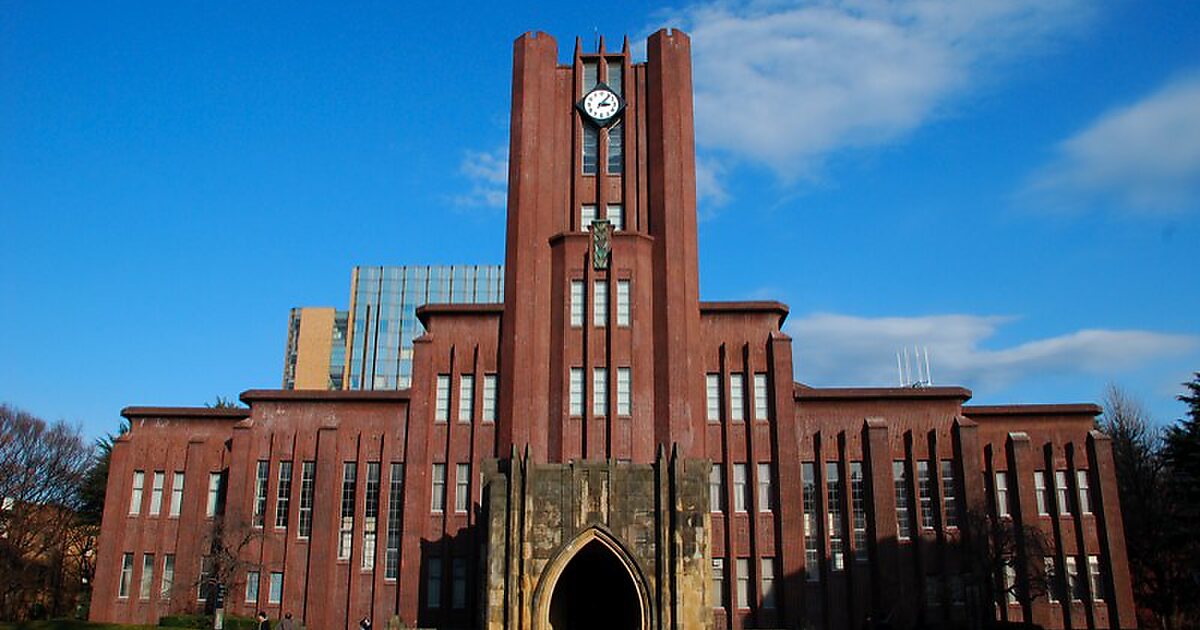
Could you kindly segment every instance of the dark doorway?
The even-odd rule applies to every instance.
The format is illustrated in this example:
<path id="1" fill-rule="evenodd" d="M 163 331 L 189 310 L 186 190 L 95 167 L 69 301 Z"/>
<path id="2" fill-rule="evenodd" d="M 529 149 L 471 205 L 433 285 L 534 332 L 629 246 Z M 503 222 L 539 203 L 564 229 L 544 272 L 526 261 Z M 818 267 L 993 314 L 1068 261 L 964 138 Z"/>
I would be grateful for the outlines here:
<path id="1" fill-rule="evenodd" d="M 593 540 L 573 557 L 558 578 L 550 604 L 549 621 L 553 630 L 636 630 L 641 628 L 641 608 L 636 587 L 629 573 L 613 552 L 601 543 Z"/>

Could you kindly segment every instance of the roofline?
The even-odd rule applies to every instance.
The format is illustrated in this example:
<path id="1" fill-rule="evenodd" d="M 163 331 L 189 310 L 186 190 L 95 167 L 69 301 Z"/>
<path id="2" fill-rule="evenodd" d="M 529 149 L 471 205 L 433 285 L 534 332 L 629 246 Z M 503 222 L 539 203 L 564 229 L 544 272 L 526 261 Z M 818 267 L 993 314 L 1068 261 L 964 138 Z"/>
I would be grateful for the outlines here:
<path id="1" fill-rule="evenodd" d="M 796 383 L 794 387 L 794 398 L 798 400 L 850 400 L 925 399 L 950 399 L 964 401 L 971 398 L 972 392 L 968 389 L 956 386 L 938 387 L 858 387 L 816 388 Z"/>
<path id="2" fill-rule="evenodd" d="M 241 401 L 251 405 L 255 402 L 276 401 L 352 402 L 390 402 L 410 399 L 410 389 L 390 390 L 281 390 L 253 389 L 242 392 L 240 396 Z"/>
<path id="3" fill-rule="evenodd" d="M 778 325 L 782 326 L 789 313 L 789 307 L 781 302 L 766 300 L 764 301 L 702 301 L 699 305 L 701 313 L 762 313 L 766 314 L 775 313 L 779 315 Z"/>
<path id="4" fill-rule="evenodd" d="M 433 304 L 425 304 L 417 307 L 415 313 L 422 325 L 428 328 L 427 318 L 432 315 L 470 315 L 474 314 L 487 315 L 502 315 L 504 308 L 503 303 L 437 303 Z"/>
<path id="5" fill-rule="evenodd" d="M 120 414 L 127 419 L 151 417 L 166 418 L 194 418 L 217 419 L 229 419 L 240 420 L 250 416 L 251 410 L 245 407 L 230 407 L 220 408 L 198 407 L 129 406 L 122 409 Z"/>
<path id="6" fill-rule="evenodd" d="M 1081 415 L 1096 416 L 1101 414 L 1103 410 L 1099 405 L 1092 403 L 1070 403 L 1066 404 L 1021 404 L 999 405 L 969 405 L 963 407 L 963 414 L 969 416 L 1006 415 Z"/>

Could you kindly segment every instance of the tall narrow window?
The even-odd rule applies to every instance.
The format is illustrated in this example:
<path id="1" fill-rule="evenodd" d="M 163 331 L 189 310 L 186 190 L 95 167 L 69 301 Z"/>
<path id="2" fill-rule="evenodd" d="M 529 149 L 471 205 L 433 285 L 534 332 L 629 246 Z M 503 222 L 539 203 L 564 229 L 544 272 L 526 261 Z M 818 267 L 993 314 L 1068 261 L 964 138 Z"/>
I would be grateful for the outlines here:
<path id="1" fill-rule="evenodd" d="M 850 477 L 852 512 L 854 557 L 857 562 L 864 562 L 868 560 L 867 526 L 866 509 L 866 488 L 862 462 L 855 461 L 850 463 Z"/>
<path id="2" fill-rule="evenodd" d="M 443 569 L 441 557 L 433 556 L 429 558 L 427 570 L 427 589 L 426 597 L 427 607 L 433 609 L 437 609 L 441 607 L 442 588 L 443 578 L 442 573 Z"/>
<path id="3" fill-rule="evenodd" d="M 474 415 L 474 388 L 475 380 L 473 375 L 465 374 L 460 375 L 460 387 L 458 417 L 459 423 L 470 423 Z"/>
<path id="4" fill-rule="evenodd" d="M 206 517 L 214 517 L 218 508 L 220 495 L 221 475 L 219 472 L 210 472 L 209 477 L 209 483 L 207 496 L 206 513 Z"/>
<path id="5" fill-rule="evenodd" d="M 344 560 L 350 558 L 352 546 L 356 497 L 357 475 L 356 462 L 343 462 L 343 478 L 339 527 L 338 560 Z"/>
<path id="6" fill-rule="evenodd" d="M 133 564 L 134 561 L 132 553 L 124 553 L 122 559 L 122 567 L 120 577 L 118 596 L 120 598 L 128 598 L 132 582 Z"/>
<path id="7" fill-rule="evenodd" d="M 581 231 L 587 231 L 591 226 L 597 217 L 597 206 L 593 204 L 581 204 L 581 220 L 580 227 Z"/>
<path id="8" fill-rule="evenodd" d="M 623 61 L 621 57 L 606 58 L 606 67 L 607 73 L 606 84 L 616 95 L 623 95 Z"/>
<path id="9" fill-rule="evenodd" d="M 1016 568 L 1010 564 L 1005 564 L 1003 567 L 1004 592 L 1006 604 L 1013 604 L 1017 603 L 1016 590 Z"/>
<path id="10" fill-rule="evenodd" d="M 155 555 L 147 553 L 143 555 L 143 565 L 141 573 L 139 596 L 140 600 L 149 600 L 153 586 L 153 579 L 155 563 Z"/>
<path id="11" fill-rule="evenodd" d="M 176 517 L 180 516 L 185 478 L 183 471 L 177 471 L 173 473 L 169 511 L 169 516 Z"/>
<path id="12" fill-rule="evenodd" d="M 1044 557 L 1044 571 L 1047 587 L 1047 593 L 1048 601 L 1052 603 L 1059 602 L 1062 598 L 1062 589 L 1054 557 Z"/>
<path id="13" fill-rule="evenodd" d="M 197 591 L 198 601 L 208 601 L 213 589 L 213 562 L 212 557 L 208 555 L 201 556 L 199 573 L 197 581 Z"/>
<path id="14" fill-rule="evenodd" d="M 1077 470 L 1076 475 L 1079 510 L 1081 514 L 1092 514 L 1089 479 L 1087 470 Z"/>
<path id="15" fill-rule="evenodd" d="M 380 477 L 381 468 L 379 462 L 368 462 L 365 490 L 365 496 L 362 559 L 361 565 L 363 569 L 370 570 L 374 568 L 376 555 L 378 530 L 379 498 L 381 482 Z"/>
<path id="16" fill-rule="evenodd" d="M 583 416 L 583 382 L 584 376 L 583 369 L 578 367 L 571 367 L 569 375 L 569 414 L 572 416 Z"/>
<path id="17" fill-rule="evenodd" d="M 748 558 L 739 558 L 736 562 L 736 566 L 737 574 L 736 578 L 737 582 L 737 607 L 742 609 L 749 608 L 750 604 L 750 566 Z"/>
<path id="18" fill-rule="evenodd" d="M 910 540 L 912 529 L 911 499 L 909 491 L 909 483 L 906 462 L 902 460 L 893 460 L 893 473 L 898 531 L 898 539 L 903 540 Z"/>
<path id="19" fill-rule="evenodd" d="M 581 95 L 585 95 L 593 89 L 599 82 L 599 73 L 598 69 L 599 65 L 597 60 L 591 59 L 583 62 L 583 80 L 581 88 Z"/>
<path id="20" fill-rule="evenodd" d="M 623 130 L 624 126 L 618 122 L 608 128 L 608 149 L 607 172 L 611 174 L 619 174 L 623 172 L 624 160 L 624 135 Z"/>
<path id="21" fill-rule="evenodd" d="M 572 280 L 570 283 L 570 325 L 573 327 L 579 327 L 583 326 L 584 316 L 584 307 L 585 293 L 584 282 L 579 280 Z"/>
<path id="22" fill-rule="evenodd" d="M 817 500 L 817 489 L 815 475 L 815 464 L 811 462 L 802 462 L 802 491 L 805 557 L 805 564 L 806 580 L 811 581 L 819 580 L 820 573 L 819 560 L 820 556 L 819 543 Z"/>
<path id="23" fill-rule="evenodd" d="M 245 603 L 255 604 L 258 600 L 260 581 L 260 573 L 257 571 L 251 571 L 247 573 L 245 596 Z"/>
<path id="24" fill-rule="evenodd" d="M 710 510 L 713 512 L 724 512 L 726 508 L 725 501 L 723 470 L 722 464 L 714 463 L 710 470 L 709 480 Z"/>
<path id="25" fill-rule="evenodd" d="M 750 503 L 748 495 L 749 493 L 746 476 L 747 471 L 745 464 L 733 464 L 734 480 L 733 478 L 734 490 L 734 512 L 746 512 Z"/>
<path id="26" fill-rule="evenodd" d="M 598 417 L 602 417 L 607 416 L 608 410 L 608 373 L 606 368 L 594 368 L 593 373 L 593 414 Z"/>
<path id="27" fill-rule="evenodd" d="M 1089 585 L 1091 596 L 1094 601 L 1103 601 L 1105 598 L 1105 591 L 1104 582 L 1101 571 L 1100 561 L 1098 555 L 1088 555 L 1087 559 L 1089 579 Z"/>
<path id="28" fill-rule="evenodd" d="M 469 487 L 470 465 L 461 463 L 456 465 L 455 504 L 455 511 L 461 513 L 467 512 L 470 502 L 470 492 Z"/>
<path id="29" fill-rule="evenodd" d="M 280 461 L 279 476 L 277 491 L 277 499 L 275 509 L 275 528 L 285 528 L 288 526 L 290 509 L 290 500 L 292 477 L 292 461 Z"/>
<path id="30" fill-rule="evenodd" d="M 278 604 L 282 602 L 283 579 L 283 572 L 271 572 L 270 577 L 268 599 L 268 603 L 273 604 Z"/>
<path id="31" fill-rule="evenodd" d="M 731 420 L 736 421 L 742 421 L 744 417 L 745 398 L 744 393 L 744 376 L 742 373 L 734 372 L 729 374 L 730 382 Z"/>
<path id="32" fill-rule="evenodd" d="M 711 422 L 718 422 L 720 419 L 720 375 L 717 373 L 708 373 L 706 376 L 706 411 L 707 419 Z"/>
<path id="33" fill-rule="evenodd" d="M 753 382 L 754 392 L 754 416 L 756 420 L 769 420 L 769 409 L 767 389 L 767 375 L 764 373 L 755 373 Z"/>
<path id="34" fill-rule="evenodd" d="M 483 385 L 483 415 L 482 420 L 485 422 L 495 422 L 497 418 L 497 410 L 496 403 L 498 391 L 498 380 L 496 374 L 485 374 Z"/>
<path id="35" fill-rule="evenodd" d="M 617 326 L 630 326 L 630 280 L 618 280 L 616 284 L 617 286 L 617 315 Z"/>
<path id="36" fill-rule="evenodd" d="M 714 608 L 724 608 L 727 604 L 725 585 L 725 564 L 723 558 L 713 558 L 711 562 L 712 570 L 712 600 Z"/>
<path id="37" fill-rule="evenodd" d="M 594 175 L 597 171 L 599 135 L 599 129 L 586 121 L 583 125 L 582 152 L 582 172 L 586 175 Z"/>
<path id="38" fill-rule="evenodd" d="M 627 416 L 631 415 L 631 368 L 627 367 L 621 367 L 617 369 L 617 414 L 620 416 Z"/>
<path id="39" fill-rule="evenodd" d="M 762 607 L 768 609 L 772 609 L 776 607 L 776 590 L 775 586 L 776 572 L 776 564 L 774 558 L 763 558 L 761 561 L 760 580 L 760 584 L 762 599 Z"/>
<path id="40" fill-rule="evenodd" d="M 313 516 L 313 497 L 315 482 L 315 461 L 303 461 L 302 468 L 301 489 L 298 516 L 298 537 L 307 538 L 311 535 Z"/>
<path id="41" fill-rule="evenodd" d="M 388 510 L 387 535 L 385 557 L 385 579 L 396 580 L 398 575 L 401 523 L 403 503 L 403 489 L 404 467 L 403 463 L 392 463 L 390 467 L 389 484 L 390 482 Z"/>
<path id="42" fill-rule="evenodd" d="M 770 464 L 764 463 L 757 464 L 757 471 L 758 507 L 760 512 L 768 512 L 772 511 L 774 503 L 771 469 Z"/>
<path id="43" fill-rule="evenodd" d="M 253 526 L 259 528 L 263 527 L 265 520 L 265 514 L 267 499 L 268 478 L 269 470 L 269 462 L 265 460 L 257 461 L 255 491 L 253 510 Z"/>
<path id="44" fill-rule="evenodd" d="M 160 585 L 160 599 L 169 599 L 173 590 L 175 558 L 174 554 L 166 554 L 164 557 L 162 575 Z"/>
<path id="45" fill-rule="evenodd" d="M 1045 516 L 1049 514 L 1048 509 L 1048 502 L 1045 473 L 1042 471 L 1035 471 L 1034 476 L 1035 496 L 1039 515 Z"/>
<path id="46" fill-rule="evenodd" d="M 432 499 L 431 510 L 434 512 L 443 512 L 445 507 L 446 479 L 446 464 L 442 463 L 435 463 L 432 467 Z"/>
<path id="47" fill-rule="evenodd" d="M 608 204 L 606 207 L 606 217 L 612 225 L 613 231 L 623 231 L 625 228 L 625 212 L 623 204 Z M 612 132 L 610 129 L 610 140 Z M 610 161 L 612 156 L 610 152 Z"/>
<path id="48" fill-rule="evenodd" d="M 598 280 L 593 283 L 593 324 L 596 326 L 605 326 L 608 322 L 608 284 L 603 280 Z"/>
<path id="49" fill-rule="evenodd" d="M 466 608 L 467 590 L 466 580 L 467 574 L 466 559 L 461 557 L 457 557 L 452 559 L 452 576 L 451 605 L 454 610 L 461 610 Z"/>
<path id="50" fill-rule="evenodd" d="M 133 483 L 129 511 L 129 515 L 138 515 L 141 510 L 141 506 L 144 488 L 144 471 L 139 470 L 133 472 Z"/>
<path id="51" fill-rule="evenodd" d="M 830 559 L 832 571 L 843 571 L 844 563 L 843 521 L 842 502 L 842 488 L 839 468 L 837 462 L 826 462 L 826 476 L 828 527 L 830 546 Z"/>
<path id="52" fill-rule="evenodd" d="M 1055 486 L 1057 502 L 1057 511 L 1060 516 L 1071 515 L 1071 507 L 1069 501 L 1070 496 L 1067 484 L 1067 471 L 1063 470 L 1055 471 Z"/>
<path id="53" fill-rule="evenodd" d="M 158 516 L 161 511 L 165 479 L 165 473 L 162 471 L 154 471 L 152 481 L 152 491 L 149 509 L 149 515 L 154 516 Z"/>
<path id="54" fill-rule="evenodd" d="M 934 525 L 933 496 L 933 480 L 931 476 L 930 463 L 928 460 L 918 460 L 917 465 L 918 497 L 920 505 L 921 521 L 921 526 L 925 529 L 932 529 Z"/>
<path id="55" fill-rule="evenodd" d="M 940 466 L 944 513 L 944 524 L 946 528 L 957 528 L 959 523 L 958 504 L 958 486 L 954 471 L 953 460 L 940 460 Z"/>
<path id="56" fill-rule="evenodd" d="M 997 515 L 1000 517 L 1010 517 L 1010 508 L 1008 492 L 1008 473 L 1005 471 L 997 471 L 995 474 L 995 495 Z"/>
<path id="57" fill-rule="evenodd" d="M 440 422 L 447 422 L 449 418 L 450 374 L 438 374 L 436 381 L 435 421 Z"/>
<path id="58" fill-rule="evenodd" d="M 1067 556 L 1065 560 L 1067 577 L 1070 596 L 1072 601 L 1082 601 L 1085 597 L 1084 589 L 1085 585 L 1079 573 L 1079 563 L 1075 556 Z"/>

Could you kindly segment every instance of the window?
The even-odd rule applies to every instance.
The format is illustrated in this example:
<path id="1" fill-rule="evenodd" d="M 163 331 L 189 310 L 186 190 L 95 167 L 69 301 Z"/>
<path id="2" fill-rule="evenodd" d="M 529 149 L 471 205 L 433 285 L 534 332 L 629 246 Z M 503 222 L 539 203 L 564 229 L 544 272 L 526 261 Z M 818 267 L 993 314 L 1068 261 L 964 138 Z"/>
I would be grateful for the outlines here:
<path id="1" fill-rule="evenodd" d="M 617 123 L 608 129 L 608 156 L 607 171 L 611 174 L 619 174 L 623 172 L 623 124 Z"/>
<path id="2" fill-rule="evenodd" d="M 1055 471 L 1056 506 L 1059 516 L 1066 516 L 1071 514 L 1071 507 L 1069 503 L 1069 490 L 1067 486 L 1067 471 L 1063 470 Z"/>
<path id="3" fill-rule="evenodd" d="M 174 562 L 175 558 L 174 554 L 166 554 L 164 557 L 162 575 L 160 585 L 160 599 L 169 599 L 173 590 L 174 570 Z"/>
<path id="4" fill-rule="evenodd" d="M 1077 491 L 1079 510 L 1081 514 L 1092 514 L 1089 479 L 1087 470 L 1076 470 Z"/>
<path id="5" fill-rule="evenodd" d="M 757 464 L 758 506 L 760 512 L 768 512 L 772 511 L 774 502 L 772 488 L 772 481 L 770 464 L 764 463 Z"/>
<path id="6" fill-rule="evenodd" d="M 734 476 L 734 512 L 746 512 L 749 504 L 748 489 L 746 477 L 746 464 L 733 464 Z"/>
<path id="7" fill-rule="evenodd" d="M 180 515 L 184 485 L 184 474 L 181 470 L 173 473 L 170 504 L 169 511 L 169 516 L 176 517 Z"/>
<path id="8" fill-rule="evenodd" d="M 390 467 L 390 481 L 387 530 L 387 537 L 385 555 L 385 578 L 395 580 L 398 576 L 401 522 L 403 503 L 403 487 L 404 467 L 403 463 L 392 463 Z"/>
<path id="9" fill-rule="evenodd" d="M 597 217 L 596 209 L 597 210 L 596 205 L 590 204 L 583 204 L 581 207 L 581 221 L 580 225 L 581 231 L 587 231 L 591 226 Z"/>
<path id="10" fill-rule="evenodd" d="M 446 464 L 442 463 L 434 463 L 432 470 L 432 503 L 431 508 L 433 512 L 440 512 L 444 511 L 445 503 Z"/>
<path id="11" fill-rule="evenodd" d="M 451 604 L 453 609 L 458 610 L 466 609 L 466 596 L 467 592 L 466 581 L 466 558 L 457 557 L 452 559 L 452 581 Z"/>
<path id="12" fill-rule="evenodd" d="M 763 558 L 761 562 L 760 581 L 760 585 L 762 597 L 762 607 L 768 609 L 776 608 L 775 578 L 775 558 Z"/>
<path id="13" fill-rule="evenodd" d="M 802 490 L 805 560 L 806 580 L 811 581 L 818 581 L 820 576 L 819 557 L 819 534 L 817 528 L 817 489 L 815 477 L 815 464 L 811 462 L 802 462 Z"/>
<path id="14" fill-rule="evenodd" d="M 133 478 L 133 482 L 129 512 L 130 515 L 138 515 L 141 510 L 141 506 L 144 487 L 144 471 L 134 471 Z"/>
<path id="15" fill-rule="evenodd" d="M 302 468 L 301 489 L 298 516 L 298 537 L 307 538 L 311 535 L 312 523 L 313 497 L 315 481 L 315 461 L 303 461 Z"/>
<path id="16" fill-rule="evenodd" d="M 583 62 L 583 76 L 582 95 L 586 95 L 590 91 L 599 83 L 598 66 L 597 60 L 588 60 Z"/>
<path id="17" fill-rule="evenodd" d="M 279 572 L 270 572 L 270 578 L 268 600 L 268 604 L 278 604 L 282 602 L 283 580 L 283 573 Z"/>
<path id="18" fill-rule="evenodd" d="M 474 413 L 474 388 L 475 380 L 473 375 L 465 374 L 460 375 L 460 387 L 458 417 L 459 423 L 471 423 Z"/>
<path id="19" fill-rule="evenodd" d="M 579 280 L 572 280 L 570 283 L 570 325 L 573 327 L 582 327 L 584 318 L 584 282 Z"/>
<path id="20" fill-rule="evenodd" d="M 712 599 L 714 608 L 724 608 L 727 603 L 725 592 L 725 566 L 723 558 L 714 558 L 712 561 Z"/>
<path id="21" fill-rule="evenodd" d="M 959 521 L 957 493 L 958 494 L 956 478 L 952 460 L 944 459 L 940 461 L 940 467 L 943 497 L 944 519 L 943 523 L 946 528 L 957 528 Z"/>
<path id="22" fill-rule="evenodd" d="M 753 382 L 754 388 L 754 416 L 756 420 L 769 420 L 769 412 L 767 388 L 767 375 L 764 373 L 755 373 Z"/>
<path id="23" fill-rule="evenodd" d="M 830 543 L 830 559 L 833 571 L 841 571 L 844 567 L 844 552 L 842 510 L 842 491 L 839 468 L 837 462 L 826 462 L 826 476 L 828 527 Z"/>
<path id="24" fill-rule="evenodd" d="M 257 603 L 258 599 L 260 575 L 258 571 L 251 571 L 247 573 L 247 579 L 245 593 L 245 603 Z"/>
<path id="25" fill-rule="evenodd" d="M 710 469 L 709 480 L 710 508 L 711 512 L 724 512 L 726 508 L 723 478 L 723 468 L 721 464 L 714 463 Z"/>
<path id="26" fill-rule="evenodd" d="M 734 421 L 742 421 L 744 418 L 744 407 L 745 403 L 744 396 L 744 375 L 740 373 L 730 373 L 730 380 L 731 418 Z"/>
<path id="27" fill-rule="evenodd" d="M 470 468 L 469 464 L 456 464 L 455 506 L 456 512 L 463 513 L 467 512 L 470 500 L 469 484 Z"/>
<path id="28" fill-rule="evenodd" d="M 210 472 L 209 477 L 209 483 L 206 508 L 206 516 L 211 518 L 216 514 L 219 502 L 220 495 L 221 475 L 219 472 Z"/>
<path id="29" fill-rule="evenodd" d="M 606 282 L 602 280 L 598 280 L 593 282 L 593 324 L 596 326 L 604 326 L 608 324 L 608 286 Z"/>
<path id="30" fill-rule="evenodd" d="M 630 280 L 618 280 L 616 284 L 617 288 L 617 315 L 617 326 L 630 326 Z"/>
<path id="31" fill-rule="evenodd" d="M 933 491 L 932 487 L 933 483 L 931 478 L 930 463 L 928 460 L 919 460 L 917 463 L 918 497 L 920 505 L 921 519 L 921 526 L 925 529 L 931 529 L 934 527 L 932 497 Z"/>
<path id="32" fill-rule="evenodd" d="M 201 558 L 199 574 L 197 582 L 198 590 L 198 601 L 208 601 L 213 588 L 213 562 L 211 556 L 202 556 Z"/>
<path id="33" fill-rule="evenodd" d="M 341 560 L 349 559 L 351 553 L 355 510 L 357 478 L 356 462 L 343 462 L 343 479 L 339 527 L 339 542 L 337 558 Z"/>
<path id="34" fill-rule="evenodd" d="M 450 374 L 438 374 L 436 381 L 435 422 L 447 422 L 449 418 Z"/>
<path id="35" fill-rule="evenodd" d="M 1079 574 L 1079 568 L 1077 560 L 1074 556 L 1068 556 L 1065 560 L 1069 591 L 1072 601 L 1082 601 L 1085 597 L 1084 589 L 1085 585 Z"/>
<path id="36" fill-rule="evenodd" d="M 1015 567 L 1009 564 L 1005 564 L 1003 568 L 1004 590 L 1005 600 L 1006 604 L 1017 604 L 1016 589 L 1015 590 L 1016 580 L 1016 571 Z"/>
<path id="37" fill-rule="evenodd" d="M 267 494 L 269 467 L 269 462 L 265 460 L 257 461 L 255 492 L 253 512 L 253 523 L 254 527 L 259 528 L 263 527 L 265 520 L 265 513 L 267 498 Z"/>
<path id="38" fill-rule="evenodd" d="M 620 416 L 627 416 L 631 415 L 631 368 L 627 367 L 621 367 L 617 369 L 617 414 Z"/>
<path id="39" fill-rule="evenodd" d="M 995 473 L 995 495 L 997 515 L 1001 517 L 1009 517 L 1011 514 L 1008 493 L 1008 474 L 1004 471 L 999 471 Z"/>
<path id="40" fill-rule="evenodd" d="M 1048 601 L 1052 603 L 1056 603 L 1060 601 L 1062 597 L 1061 584 L 1057 573 L 1055 561 L 1053 557 L 1044 557 L 1044 569 L 1047 585 L 1047 593 Z"/>
<path id="41" fill-rule="evenodd" d="M 909 487 L 906 462 L 902 460 L 893 460 L 893 472 L 896 506 L 896 512 L 898 531 L 898 539 L 903 540 L 910 540 L 912 531 L 911 520 L 911 509 Z"/>
<path id="42" fill-rule="evenodd" d="M 1045 516 L 1049 514 L 1048 509 L 1048 499 L 1047 494 L 1045 473 L 1042 471 L 1035 471 L 1034 476 L 1035 496 L 1039 515 Z"/>
<path id="43" fill-rule="evenodd" d="M 1089 587 L 1093 601 L 1103 601 L 1105 598 L 1105 592 L 1104 581 L 1102 577 L 1100 562 L 1099 557 L 1095 555 L 1088 555 L 1087 560 L 1089 579 Z"/>
<path id="44" fill-rule="evenodd" d="M 377 546 L 380 483 L 380 462 L 368 462 L 365 495 L 362 559 L 361 565 L 363 569 L 370 570 L 374 568 Z"/>
<path id="45" fill-rule="evenodd" d="M 485 374 L 484 378 L 483 401 L 483 415 L 482 420 L 485 422 L 495 422 L 497 418 L 497 410 L 496 403 L 498 391 L 498 379 L 496 374 Z"/>
<path id="46" fill-rule="evenodd" d="M 600 417 L 606 416 L 608 411 L 608 374 L 606 368 L 594 368 L 593 373 L 593 415 Z"/>
<path id="47" fill-rule="evenodd" d="M 720 419 L 720 375 L 716 373 L 708 373 L 706 376 L 706 399 L 707 419 L 711 422 L 718 422 Z"/>
<path id="48" fill-rule="evenodd" d="M 625 228 L 625 214 L 623 204 L 608 204 L 606 210 L 606 215 L 611 224 L 614 231 L 623 231 Z M 611 139 L 611 130 L 610 137 Z"/>
<path id="49" fill-rule="evenodd" d="M 599 134 L 599 130 L 591 124 L 585 123 L 583 127 L 582 156 L 582 172 L 586 175 L 594 175 L 597 171 Z"/>
<path id="50" fill-rule="evenodd" d="M 441 596 L 443 576 L 442 575 L 443 568 L 441 558 L 435 556 L 430 558 L 427 570 L 426 600 L 428 608 L 436 609 L 441 607 Z"/>
<path id="51" fill-rule="evenodd" d="M 155 562 L 155 558 L 154 554 L 147 553 L 143 555 L 143 564 L 140 581 L 139 598 L 142 600 L 149 600 L 153 584 L 153 579 Z"/>
<path id="52" fill-rule="evenodd" d="M 572 416 L 583 416 L 583 369 L 578 367 L 571 367 L 569 377 L 569 414 Z"/>
<path id="53" fill-rule="evenodd" d="M 862 462 L 850 462 L 850 474 L 852 513 L 854 556 L 856 561 L 863 562 L 868 560 L 867 522 L 866 515 L 866 490 Z"/>
<path id="54" fill-rule="evenodd" d="M 276 505 L 275 510 L 275 528 L 285 528 L 288 526 L 290 507 L 290 499 L 292 476 L 292 462 L 288 461 L 282 461 L 280 463 Z"/>
<path id="55" fill-rule="evenodd" d="M 161 511 L 165 479 L 165 473 L 162 471 L 156 471 L 153 473 L 152 490 L 149 509 L 149 515 L 154 516 L 158 516 Z"/>
<path id="56" fill-rule="evenodd" d="M 128 598 L 131 585 L 133 568 L 133 553 L 124 553 L 122 559 L 122 566 L 119 585 L 118 598 Z"/>
<path id="57" fill-rule="evenodd" d="M 750 586 L 749 559 L 745 558 L 740 558 L 736 560 L 737 580 L 737 608 L 749 608 L 750 596 Z"/>

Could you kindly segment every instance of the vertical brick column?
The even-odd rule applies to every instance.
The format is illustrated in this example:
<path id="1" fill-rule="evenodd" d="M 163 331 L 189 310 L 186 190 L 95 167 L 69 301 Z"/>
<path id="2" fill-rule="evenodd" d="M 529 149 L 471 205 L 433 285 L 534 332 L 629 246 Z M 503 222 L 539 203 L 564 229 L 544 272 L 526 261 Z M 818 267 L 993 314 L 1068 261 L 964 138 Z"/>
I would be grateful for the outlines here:
<path id="1" fill-rule="evenodd" d="M 1111 438 L 1099 431 L 1089 431 L 1086 447 L 1089 459 L 1094 470 L 1093 478 L 1098 481 L 1093 496 L 1096 501 L 1095 512 L 1101 546 L 1104 552 L 1102 564 L 1109 591 L 1105 599 L 1109 610 L 1110 628 L 1136 627 L 1136 617 L 1127 557 L 1114 460 L 1112 452 Z"/>
<path id="2" fill-rule="evenodd" d="M 1041 559 L 1028 557 L 1022 528 L 1027 524 L 1033 527 L 1039 527 L 1039 517 L 1036 502 L 1034 481 L 1035 455 L 1032 451 L 1029 436 L 1023 432 L 1010 432 L 1006 444 L 1010 482 L 1016 497 L 1013 524 L 1017 532 L 1018 555 L 1023 559 L 1023 566 L 1018 568 L 1018 591 L 1024 620 L 1044 625 L 1050 621 L 1049 611 L 1043 606 L 1034 606 L 1029 593 L 1029 586 L 1026 577 Z"/>
<path id="3" fill-rule="evenodd" d="M 869 514 L 874 535 L 875 559 L 871 566 L 872 615 L 873 619 L 884 619 L 895 606 L 900 596 L 899 583 L 901 579 L 898 546 L 898 529 L 896 518 L 895 488 L 892 472 L 892 460 L 888 439 L 888 424 L 884 418 L 867 418 L 864 423 L 862 440 L 866 451 L 867 473 L 871 482 L 871 507 Z"/>

